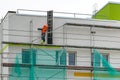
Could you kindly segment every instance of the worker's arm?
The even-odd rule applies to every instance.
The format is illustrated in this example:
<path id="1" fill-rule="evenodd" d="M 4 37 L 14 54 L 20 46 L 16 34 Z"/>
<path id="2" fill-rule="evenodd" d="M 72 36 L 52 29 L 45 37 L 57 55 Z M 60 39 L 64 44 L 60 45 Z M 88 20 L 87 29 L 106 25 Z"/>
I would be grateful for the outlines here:
<path id="1" fill-rule="evenodd" d="M 42 28 L 38 28 L 38 30 L 42 30 Z"/>

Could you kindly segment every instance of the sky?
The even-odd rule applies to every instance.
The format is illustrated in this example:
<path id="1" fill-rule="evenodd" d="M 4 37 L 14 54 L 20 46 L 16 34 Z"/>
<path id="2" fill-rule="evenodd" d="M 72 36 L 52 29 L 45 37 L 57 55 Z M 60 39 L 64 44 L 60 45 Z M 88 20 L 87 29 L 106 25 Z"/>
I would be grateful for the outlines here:
<path id="1" fill-rule="evenodd" d="M 103 6 L 109 2 L 116 2 L 120 3 L 120 0 L 0 0 L 0 19 L 3 18 L 8 11 L 17 11 L 17 9 L 21 9 L 36 10 L 41 10 L 46 11 L 51 10 L 59 12 L 67 12 L 76 13 L 91 14 L 94 12 L 92 11 L 96 9 L 98 10 L 102 8 Z"/>

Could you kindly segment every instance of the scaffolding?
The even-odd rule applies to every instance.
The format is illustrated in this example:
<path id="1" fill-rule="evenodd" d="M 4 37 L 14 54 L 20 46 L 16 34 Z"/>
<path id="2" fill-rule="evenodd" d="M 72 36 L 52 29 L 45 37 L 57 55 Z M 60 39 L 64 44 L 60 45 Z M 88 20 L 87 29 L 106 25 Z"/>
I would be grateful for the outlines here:
<path id="1" fill-rule="evenodd" d="M 30 49 L 28 50 L 23 50 L 21 54 L 20 55 L 16 55 L 15 65 L 11 68 L 9 78 L 9 80 L 17 80 L 15 79 L 20 80 L 57 80 L 55 79 L 60 80 L 65 80 L 66 69 L 65 65 L 66 67 L 66 51 L 64 50 L 54 50 L 38 49 Z M 19 64 L 27 64 L 30 66 L 24 67 L 23 67 Z M 53 68 L 49 66 L 59 66 L 62 68 Z M 35 66 L 35 65 L 39 65 L 40 66 Z"/>
<path id="2" fill-rule="evenodd" d="M 82 59 L 85 58 L 92 58 L 93 48 L 95 48 L 99 50 L 116 51 L 120 51 L 120 48 L 113 46 L 114 47 L 103 45 L 105 46 L 100 47 L 98 43 L 97 47 L 96 44 L 97 42 L 106 43 L 114 43 L 119 45 L 120 42 L 118 40 L 119 40 L 120 38 L 118 35 L 111 35 L 97 34 L 96 35 L 97 31 L 101 30 L 110 32 L 112 28 L 112 30 L 119 31 L 120 28 L 116 26 L 112 26 L 98 25 L 90 24 L 70 23 L 66 23 L 56 28 L 51 32 L 49 32 L 54 34 L 55 35 L 51 38 L 55 39 L 53 44 L 47 44 L 43 45 L 39 44 L 40 42 L 40 33 L 38 31 L 34 31 L 33 28 L 33 21 L 31 18 L 30 23 L 30 28 L 28 31 L 24 30 L 8 29 L 3 29 L 3 32 L 11 32 L 11 34 L 7 33 L 9 34 L 3 33 L 4 38 L 5 37 L 8 36 L 12 38 L 13 37 L 26 38 L 30 41 L 23 42 L 25 41 L 20 41 L 16 42 L 12 41 L 2 41 L 2 44 L 7 44 L 11 47 L 14 46 L 21 46 L 24 48 L 22 48 L 20 53 L 7 52 L 3 52 L 2 57 L 3 60 L 2 65 L 4 67 L 9 67 L 9 74 L 6 74 L 2 73 L 1 78 L 2 80 L 6 79 L 11 80 L 53 80 L 58 80 L 75 79 L 72 77 L 67 77 L 67 70 L 75 70 L 76 72 L 80 70 L 82 71 L 83 70 L 90 71 L 91 76 L 91 80 L 94 79 L 98 80 L 96 77 L 98 76 L 93 76 L 94 72 L 96 75 L 95 69 L 96 67 L 92 65 L 95 61 L 93 63 L 92 60 L 85 60 L 82 62 L 86 63 L 90 63 L 90 65 L 89 66 L 73 65 L 68 65 L 67 60 L 67 52 L 68 48 L 73 49 L 84 49 L 89 51 L 90 55 L 88 56 L 81 56 L 77 55 L 77 57 Z M 27 33 L 28 35 L 19 34 L 15 34 L 14 31 L 17 32 Z M 87 33 L 78 33 L 78 31 L 83 31 L 84 29 L 87 30 Z M 78 73 L 74 73 L 74 76 L 78 76 L 80 74 Z M 120 71 L 119 67 L 115 69 L 118 71 Z M 81 61 L 77 60 L 78 65 Z M 105 69 L 103 68 L 99 68 L 103 70 Z M 104 38 L 109 38 L 105 40 L 104 39 Z M 35 33 L 39 35 L 36 36 Z M 7 54 L 10 56 L 5 56 Z M 71 30 L 74 30 L 72 33 Z M 113 40 L 113 39 L 110 38 L 116 38 Z M 24 47 L 22 46 L 25 46 L 25 49 Z M 7 60 L 7 61 L 4 60 L 8 59 Z M 74 43 L 76 42 L 77 44 Z M 84 42 L 85 44 L 82 43 Z M 6 77 L 8 78 L 3 78 Z M 100 79 L 103 80 L 105 79 Z M 26 47 L 27 45 L 27 49 Z"/>

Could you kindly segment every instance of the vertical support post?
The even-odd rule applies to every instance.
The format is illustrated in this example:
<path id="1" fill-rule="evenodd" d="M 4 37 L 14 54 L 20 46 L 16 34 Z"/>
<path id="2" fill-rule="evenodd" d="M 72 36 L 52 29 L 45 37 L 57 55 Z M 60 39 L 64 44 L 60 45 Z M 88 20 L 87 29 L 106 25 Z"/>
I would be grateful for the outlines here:
<path id="1" fill-rule="evenodd" d="M 93 49 L 95 46 L 94 34 L 96 33 L 94 29 L 94 24 L 91 28 L 90 26 L 90 41 L 91 53 L 91 66 L 95 65 L 92 63 L 94 63 L 93 58 Z M 93 77 L 91 77 L 91 80 L 93 80 Z M 93 73 L 92 69 L 91 72 L 92 73 Z M 92 49 L 92 47 L 93 47 L 93 48 Z"/>
<path id="2" fill-rule="evenodd" d="M 94 27 L 93 25 L 90 29 L 91 37 L 91 42 L 90 46 L 94 48 L 95 46 L 95 33 L 96 33 L 94 29 Z"/>
<path id="3" fill-rule="evenodd" d="M 65 25 L 65 42 L 66 40 L 65 45 L 67 45 L 67 27 Z"/>
<path id="4" fill-rule="evenodd" d="M 1 63 L 0 61 L 1 65 L 1 80 L 3 80 L 3 64 L 2 66 L 3 60 L 2 61 L 3 57 L 3 53 L 0 53 L 1 55 Z M 1 45 L 2 45 L 2 44 L 1 43 Z"/>
<path id="5" fill-rule="evenodd" d="M 64 25 L 63 28 L 63 45 L 67 45 L 67 32 L 66 25 Z"/>
<path id="6" fill-rule="evenodd" d="M 1 56 L 0 55 L 1 59 L 1 63 L 0 61 L 1 65 L 1 80 L 3 80 L 3 76 L 2 78 L 3 74 L 3 65 L 2 64 L 3 62 L 2 57 L 3 59 L 2 50 L 0 54 Z M 3 47 L 2 40 L 3 42 L 3 23 L 1 23 L 1 34 L 2 32 L 1 37 L 1 46 L 0 44 L 1 47 L 1 51 Z"/>
<path id="7" fill-rule="evenodd" d="M 92 32 L 91 34 L 92 30 L 92 27 L 90 27 L 90 47 L 92 47 Z M 90 48 L 91 60 L 91 66 L 93 66 L 93 55 L 92 48 Z M 91 77 L 91 80 L 94 80 L 92 78 L 94 77 Z M 92 73 L 93 73 L 92 69 L 91 72 Z"/>
<path id="8" fill-rule="evenodd" d="M 63 27 L 63 46 L 65 43 L 65 35 L 64 24 Z"/>
<path id="9" fill-rule="evenodd" d="M 33 43 L 33 20 L 31 20 L 30 23 L 30 45 L 31 43 L 30 47 L 30 49 Z"/>
<path id="10" fill-rule="evenodd" d="M 29 80 L 35 80 L 34 73 L 34 60 L 33 56 L 34 52 L 33 54 L 33 49 L 30 49 L 30 73 L 29 78 L 30 76 Z"/>
<path id="11" fill-rule="evenodd" d="M 53 11 L 51 10 L 52 11 L 47 11 L 47 21 L 48 27 L 47 40 L 47 44 L 53 44 L 53 37 L 52 39 L 53 35 L 53 32 L 52 34 L 53 28 Z"/>

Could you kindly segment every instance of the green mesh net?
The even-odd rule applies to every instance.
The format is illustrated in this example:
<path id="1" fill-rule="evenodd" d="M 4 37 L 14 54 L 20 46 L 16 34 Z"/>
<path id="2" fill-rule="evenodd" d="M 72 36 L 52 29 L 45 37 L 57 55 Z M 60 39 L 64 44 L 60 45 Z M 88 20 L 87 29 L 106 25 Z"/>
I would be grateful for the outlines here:
<path id="1" fill-rule="evenodd" d="M 93 63 L 94 67 L 94 80 L 120 80 L 120 72 L 119 72 L 113 68 L 112 67 L 108 62 L 101 54 L 102 53 L 98 52 L 95 48 L 93 51 L 94 55 L 94 65 Z"/>
<path id="2" fill-rule="evenodd" d="M 66 52 L 63 48 L 63 50 L 56 50 L 40 49 L 23 49 L 22 52 L 22 54 L 18 54 L 16 55 L 15 64 L 10 70 L 9 80 L 65 80 L 66 78 Z"/>

